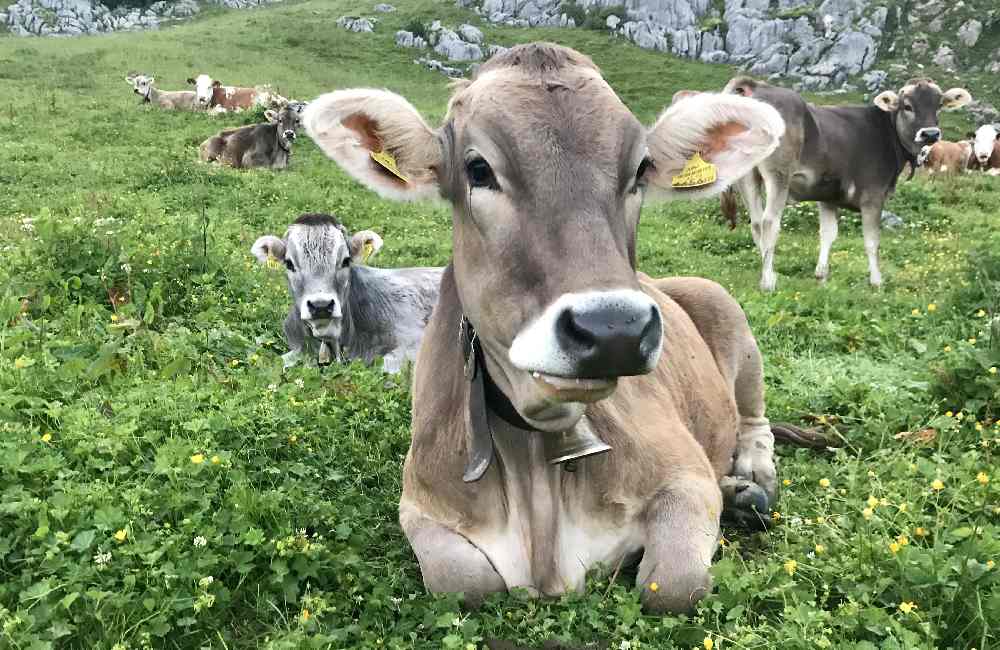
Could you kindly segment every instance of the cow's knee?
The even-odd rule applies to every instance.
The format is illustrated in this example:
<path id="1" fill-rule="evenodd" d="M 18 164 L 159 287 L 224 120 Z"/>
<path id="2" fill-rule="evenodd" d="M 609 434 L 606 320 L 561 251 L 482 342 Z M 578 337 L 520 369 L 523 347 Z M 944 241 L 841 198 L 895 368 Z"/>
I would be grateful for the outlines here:
<path id="1" fill-rule="evenodd" d="M 655 592 L 653 582 L 648 582 L 644 585 L 641 598 L 644 610 L 652 614 L 677 613 L 687 613 L 694 609 L 698 602 L 712 591 L 712 579 L 709 571 L 706 567 L 696 569 L 682 574 L 670 576 L 665 583 L 655 583 Z"/>
<path id="2" fill-rule="evenodd" d="M 462 593 L 465 604 L 471 607 L 478 607 L 487 595 L 507 591 L 507 585 L 482 551 L 461 535 L 417 513 L 401 508 L 400 522 L 419 563 L 425 587 L 432 593 Z"/>

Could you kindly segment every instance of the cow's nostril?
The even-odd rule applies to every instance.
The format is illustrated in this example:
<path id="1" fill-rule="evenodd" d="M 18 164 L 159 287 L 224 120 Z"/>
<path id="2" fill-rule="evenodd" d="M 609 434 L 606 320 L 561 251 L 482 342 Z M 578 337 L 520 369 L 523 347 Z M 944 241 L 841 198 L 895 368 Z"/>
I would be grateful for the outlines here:
<path id="1" fill-rule="evenodd" d="M 643 374 L 649 371 L 651 362 L 656 357 L 662 336 L 662 327 L 659 311 L 656 306 L 647 303 L 631 305 L 614 304 L 597 307 L 567 307 L 559 316 L 556 323 L 556 336 L 562 352 L 573 359 L 577 370 L 574 375 L 579 378 L 605 378 Z"/>
<path id="2" fill-rule="evenodd" d="M 306 305 L 313 318 L 319 318 L 330 317 L 332 314 L 333 301 L 329 300 L 307 300 Z"/>

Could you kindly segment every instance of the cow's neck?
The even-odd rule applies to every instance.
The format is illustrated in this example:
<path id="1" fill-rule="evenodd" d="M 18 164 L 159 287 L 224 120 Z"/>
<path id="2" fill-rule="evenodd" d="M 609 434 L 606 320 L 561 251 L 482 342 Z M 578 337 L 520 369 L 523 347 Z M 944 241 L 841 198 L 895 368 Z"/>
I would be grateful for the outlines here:
<path id="1" fill-rule="evenodd" d="M 900 139 L 896 124 L 898 117 L 898 111 L 891 113 L 887 113 L 876 107 L 871 107 L 868 109 L 877 112 L 886 123 L 887 128 L 891 129 L 893 136 L 890 140 L 892 144 L 892 157 L 895 163 L 892 176 L 892 183 L 889 189 L 894 189 L 897 181 L 906 164 L 909 163 L 911 168 L 911 172 L 908 180 L 912 179 L 917 166 L 917 158 L 909 150 Z"/>
<path id="2" fill-rule="evenodd" d="M 348 357 L 357 359 L 372 348 L 372 343 L 379 340 L 388 333 L 393 321 L 391 315 L 394 305 L 380 276 L 386 272 L 371 267 L 351 265 L 350 287 L 344 311 L 340 342 Z"/>
<path id="3" fill-rule="evenodd" d="M 157 102 L 159 99 L 159 91 L 152 86 L 149 86 L 146 93 L 143 95 L 144 99 L 143 102 L 148 103 Z"/>

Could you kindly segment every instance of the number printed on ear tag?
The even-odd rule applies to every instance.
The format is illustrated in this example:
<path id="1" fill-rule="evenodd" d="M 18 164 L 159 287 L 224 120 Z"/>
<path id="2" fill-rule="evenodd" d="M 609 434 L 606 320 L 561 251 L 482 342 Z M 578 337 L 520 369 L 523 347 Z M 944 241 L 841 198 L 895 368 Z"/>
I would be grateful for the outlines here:
<path id="1" fill-rule="evenodd" d="M 707 162 L 703 160 L 699 153 L 695 153 L 693 157 L 687 162 L 681 172 L 677 175 L 671 178 L 671 183 L 672 187 L 681 189 L 701 187 L 714 183 L 717 179 L 717 167 L 713 164 Z"/>
<path id="2" fill-rule="evenodd" d="M 281 268 L 281 264 L 278 261 L 273 255 L 269 253 L 266 263 L 266 268 L 273 270 L 277 270 Z"/>
<path id="3" fill-rule="evenodd" d="M 366 241 L 363 247 L 363 262 L 366 263 L 374 251 L 374 244 L 370 241 Z"/>
<path id="4" fill-rule="evenodd" d="M 398 178 L 405 182 L 408 182 L 408 178 L 399 170 L 395 158 L 389 153 L 385 151 L 376 152 L 372 151 L 370 155 L 372 159 Z"/>

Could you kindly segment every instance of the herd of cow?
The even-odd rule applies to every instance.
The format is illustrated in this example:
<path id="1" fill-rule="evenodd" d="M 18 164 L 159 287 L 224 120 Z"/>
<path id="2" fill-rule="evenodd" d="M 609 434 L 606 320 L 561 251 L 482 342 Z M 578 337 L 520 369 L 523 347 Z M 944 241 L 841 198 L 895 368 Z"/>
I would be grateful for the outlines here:
<path id="1" fill-rule="evenodd" d="M 774 437 L 804 444 L 823 442 L 790 425 L 771 425 L 765 413 L 762 358 L 741 307 L 719 284 L 700 278 L 653 279 L 636 270 L 636 231 L 644 202 L 707 197 L 724 192 L 724 210 L 732 211 L 737 190 L 750 211 L 752 233 L 763 260 L 762 289 L 775 289 L 773 258 L 783 208 L 789 199 L 820 201 L 820 256 L 815 275 L 825 280 L 840 207 L 862 212 L 871 284 L 878 286 L 879 216 L 905 165 L 916 166 L 923 148 L 941 140 L 938 111 L 972 101 L 961 87 L 945 91 L 926 78 L 878 95 L 871 106 L 818 107 L 793 92 L 744 77 L 733 79 L 721 93 L 681 92 L 651 127 L 643 127 L 586 56 L 562 46 L 533 42 L 495 55 L 469 80 L 455 82 L 443 124 L 433 129 L 405 98 L 381 89 L 336 90 L 277 115 L 279 139 L 300 124 L 322 151 L 356 180 L 389 200 L 440 198 L 453 206 L 452 262 L 444 268 L 378 269 L 365 264 L 383 243 L 371 230 L 352 234 L 331 214 L 299 216 L 282 237 L 263 235 L 251 249 L 261 264 L 284 265 L 293 302 L 284 326 L 290 349 L 286 364 L 302 356 L 320 362 L 381 357 L 388 372 L 413 359 L 412 441 L 403 469 L 400 522 L 431 592 L 462 592 L 471 604 L 492 592 L 520 588 L 546 596 L 582 588 L 588 570 L 638 561 L 637 585 L 649 611 L 687 611 L 710 590 L 709 566 L 720 535 L 720 516 L 761 523 L 777 498 Z M 191 98 L 164 97 L 147 77 L 130 77 L 136 91 L 162 106 L 201 102 L 209 109 L 232 94 L 202 75 Z M 203 157 L 223 158 L 237 131 L 225 131 L 202 145 Z"/>

